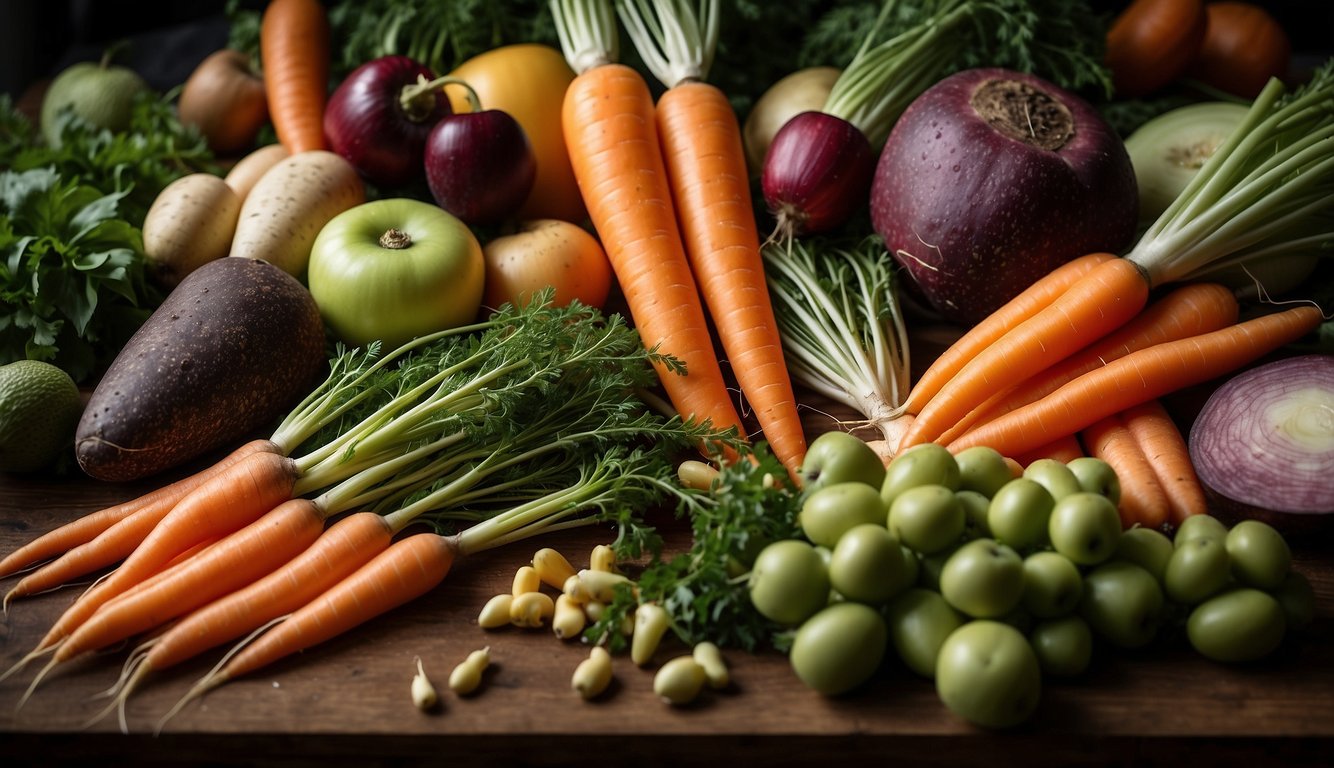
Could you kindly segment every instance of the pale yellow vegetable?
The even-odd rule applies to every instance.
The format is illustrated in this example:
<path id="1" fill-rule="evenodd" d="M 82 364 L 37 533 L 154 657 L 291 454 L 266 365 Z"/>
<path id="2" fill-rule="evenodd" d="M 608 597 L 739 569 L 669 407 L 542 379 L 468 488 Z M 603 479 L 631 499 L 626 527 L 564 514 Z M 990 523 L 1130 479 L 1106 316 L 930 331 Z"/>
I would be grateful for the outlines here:
<path id="1" fill-rule="evenodd" d="M 532 565 L 542 582 L 556 589 L 561 589 L 568 578 L 576 574 L 576 571 L 566 558 L 558 551 L 552 548 L 542 548 L 535 553 L 532 560 Z"/>
<path id="2" fill-rule="evenodd" d="M 299 278 L 304 276 L 313 243 L 323 227 L 338 214 L 365 202 L 364 185 L 354 168 L 341 156 L 325 150 L 310 150 L 293 155 L 279 162 L 262 175 L 243 203 L 229 256 L 264 260 Z"/>
<path id="3" fill-rule="evenodd" d="M 531 592 L 535 592 L 539 590 L 542 582 L 535 568 L 530 565 L 524 565 L 517 569 L 512 581 L 512 595 L 517 596 Z"/>
<path id="4" fill-rule="evenodd" d="M 227 173 L 224 180 L 243 202 L 260 178 L 272 167 L 289 156 L 288 150 L 281 143 L 274 143 L 254 150 L 238 161 Z"/>
<path id="5" fill-rule="evenodd" d="M 692 656 L 695 660 L 704 669 L 707 683 L 710 688 L 717 689 L 726 688 L 730 683 L 730 672 L 718 646 L 711 642 L 705 641 L 697 644 L 692 650 Z"/>
<path id="6" fill-rule="evenodd" d="M 706 682 L 706 674 L 704 669 L 690 654 L 673 658 L 664 664 L 654 676 L 653 689 L 656 694 L 669 703 L 676 705 L 688 704 L 700 694 Z"/>
<path id="7" fill-rule="evenodd" d="M 423 665 L 420 657 L 416 657 L 417 672 L 413 677 L 411 683 L 411 695 L 415 706 L 422 711 L 427 711 L 433 708 L 438 702 L 438 696 L 436 690 L 424 671 Z"/>
<path id="8" fill-rule="evenodd" d="M 241 200 L 223 179 L 213 174 L 200 172 L 182 176 L 169 184 L 159 192 L 146 215 L 142 227 L 142 236 L 147 266 L 152 279 L 164 288 L 171 289 L 197 268 L 211 261 L 228 256 L 242 206 Z"/>
<path id="9" fill-rule="evenodd" d="M 648 602 L 637 606 L 634 614 L 635 618 L 632 638 L 631 653 L 632 662 L 639 666 L 644 666 L 650 662 L 670 624 L 670 618 L 666 610 L 656 603 Z"/>
<path id="10" fill-rule="evenodd" d="M 449 688 L 457 694 L 463 696 L 473 693 L 479 687 L 483 674 L 490 663 L 489 646 L 482 649 L 473 651 L 460 663 L 452 670 L 449 679 Z"/>
<path id="11" fill-rule="evenodd" d="M 614 550 L 608 545 L 602 544 L 594 547 L 590 555 L 590 561 L 589 570 L 614 573 L 617 572 L 616 557 Z"/>
<path id="12" fill-rule="evenodd" d="M 615 590 L 618 585 L 630 583 L 629 579 L 625 575 L 608 571 L 589 569 L 583 569 L 578 572 L 579 587 L 588 598 L 606 603 L 611 602 L 615 595 Z"/>
<path id="13" fill-rule="evenodd" d="M 714 482 L 719 476 L 719 471 L 710 464 L 698 460 L 690 459 L 682 462 L 678 467 L 678 477 L 683 487 L 694 490 L 707 491 L 711 489 Z"/>
<path id="14" fill-rule="evenodd" d="M 591 600 L 583 604 L 583 609 L 588 620 L 592 622 L 597 622 L 604 615 L 607 605 L 601 601 Z"/>
<path id="15" fill-rule="evenodd" d="M 552 619 L 552 628 L 556 637 L 563 640 L 577 638 L 587 625 L 587 618 L 583 606 L 576 602 L 568 595 L 562 593 L 555 598 L 554 611 Z"/>
<path id="16" fill-rule="evenodd" d="M 542 627 L 547 620 L 551 619 L 554 613 L 554 600 L 544 592 L 527 592 L 513 597 L 511 603 L 510 618 L 512 623 L 517 626 L 529 628 Z"/>
<path id="17" fill-rule="evenodd" d="M 586 604 L 594 599 L 580 577 L 577 573 L 568 577 L 563 584 L 561 588 L 562 594 L 566 595 L 574 602 L 580 604 Z"/>
<path id="18" fill-rule="evenodd" d="M 511 625 L 511 611 L 513 599 L 513 595 L 509 593 L 502 593 L 494 596 L 485 604 L 479 614 L 478 621 L 479 626 L 485 629 L 494 629 Z"/>
<path id="19" fill-rule="evenodd" d="M 582 660 L 575 670 L 572 676 L 572 687 L 585 700 L 593 699 L 606 690 L 613 677 L 612 658 L 609 652 L 603 646 L 594 646 L 591 650 L 588 658 Z"/>

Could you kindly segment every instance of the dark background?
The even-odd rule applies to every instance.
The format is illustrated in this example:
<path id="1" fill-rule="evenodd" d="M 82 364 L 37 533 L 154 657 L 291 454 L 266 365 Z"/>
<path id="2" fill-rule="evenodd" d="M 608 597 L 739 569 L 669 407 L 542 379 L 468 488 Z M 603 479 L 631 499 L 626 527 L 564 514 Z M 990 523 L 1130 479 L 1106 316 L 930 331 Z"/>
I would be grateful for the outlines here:
<path id="1" fill-rule="evenodd" d="M 226 0 L 0 0 L 0 88 L 17 100 L 36 81 L 49 78 L 76 61 L 97 60 L 108 45 L 129 38 L 133 42 L 116 60 L 138 72 L 155 88 L 163 91 L 183 83 L 200 59 L 227 43 Z M 1285 27 L 1292 41 L 1297 65 L 1310 66 L 1323 60 L 1334 47 L 1334 3 L 1321 0 L 1277 0 L 1257 3 L 1267 8 Z M 1125 1 L 1093 0 L 1095 10 L 1110 15 L 1126 5 Z M 259 9 L 265 5 L 265 0 L 240 0 L 241 7 Z M 421 0 L 425 2 L 450 2 L 446 0 Z"/>

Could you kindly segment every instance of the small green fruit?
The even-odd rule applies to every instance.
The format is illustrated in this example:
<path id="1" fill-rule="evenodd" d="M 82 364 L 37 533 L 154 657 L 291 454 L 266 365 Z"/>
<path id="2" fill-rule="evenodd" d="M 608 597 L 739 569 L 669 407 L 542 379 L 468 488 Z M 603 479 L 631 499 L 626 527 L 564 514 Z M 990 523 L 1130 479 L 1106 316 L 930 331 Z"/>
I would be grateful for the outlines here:
<path id="1" fill-rule="evenodd" d="M 83 405 L 77 386 L 65 371 L 49 363 L 33 360 L 20 360 L 0 367 L 0 471 L 21 473 L 38 471 L 52 464 L 62 452 L 70 448 Z"/>
<path id="2" fill-rule="evenodd" d="M 128 129 L 131 120 L 134 100 L 138 93 L 148 90 L 149 86 L 137 73 L 125 67 L 109 65 L 105 60 L 101 63 L 83 62 L 74 64 L 59 73 L 49 87 L 43 99 L 40 117 L 41 131 L 48 145 L 59 148 L 61 142 L 57 117 L 63 107 L 70 106 L 76 115 L 95 126 L 116 132 Z"/>

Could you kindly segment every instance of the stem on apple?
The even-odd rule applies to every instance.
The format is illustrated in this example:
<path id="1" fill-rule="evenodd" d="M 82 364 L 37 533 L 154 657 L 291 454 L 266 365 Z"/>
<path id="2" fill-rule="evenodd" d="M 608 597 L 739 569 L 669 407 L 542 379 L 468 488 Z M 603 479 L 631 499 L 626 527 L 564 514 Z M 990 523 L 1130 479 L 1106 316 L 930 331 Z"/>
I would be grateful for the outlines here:
<path id="1" fill-rule="evenodd" d="M 410 118 L 416 119 L 415 115 L 424 115 L 429 112 L 433 104 L 432 92 L 446 85 L 459 85 L 465 89 L 471 113 L 481 111 L 480 99 L 472 86 L 462 79 L 450 76 L 442 76 L 428 81 L 423 75 L 418 75 L 417 83 L 403 87 L 400 97 L 401 105 Z"/>

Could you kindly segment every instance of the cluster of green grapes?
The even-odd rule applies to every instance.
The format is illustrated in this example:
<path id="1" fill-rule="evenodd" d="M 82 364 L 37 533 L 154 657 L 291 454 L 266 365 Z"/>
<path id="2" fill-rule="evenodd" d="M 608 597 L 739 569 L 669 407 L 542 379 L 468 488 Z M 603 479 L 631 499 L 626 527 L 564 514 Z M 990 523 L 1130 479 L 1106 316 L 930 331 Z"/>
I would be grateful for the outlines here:
<path id="1" fill-rule="evenodd" d="M 1205 514 L 1184 520 L 1173 537 L 1147 527 L 1122 530 L 1116 472 L 1097 458 L 1036 461 L 1016 476 L 1011 464 L 991 448 L 972 448 L 955 455 L 938 445 L 923 444 L 902 452 L 885 467 L 870 447 L 847 433 L 829 432 L 812 441 L 803 473 L 807 481 L 799 522 L 805 537 L 775 541 L 759 551 L 749 577 L 749 595 L 759 613 L 795 630 L 788 656 L 799 679 L 815 690 L 831 696 L 855 689 L 872 677 L 892 650 L 911 671 L 932 680 L 948 709 L 979 726 L 1005 728 L 1026 721 L 1038 706 L 1043 676 L 1076 677 L 1088 667 L 1097 640 L 1119 648 L 1142 648 L 1182 617 L 1190 644 L 1207 658 L 1230 663 L 1261 658 L 1277 648 L 1286 634 L 1311 622 L 1315 600 L 1310 583 L 1292 567 L 1289 546 L 1273 527 L 1251 519 L 1230 527 Z"/>

